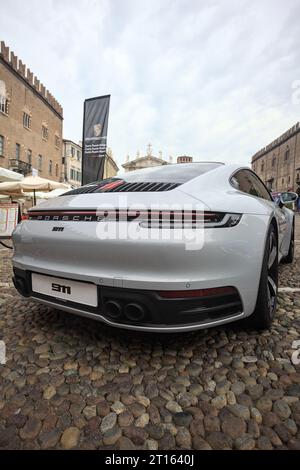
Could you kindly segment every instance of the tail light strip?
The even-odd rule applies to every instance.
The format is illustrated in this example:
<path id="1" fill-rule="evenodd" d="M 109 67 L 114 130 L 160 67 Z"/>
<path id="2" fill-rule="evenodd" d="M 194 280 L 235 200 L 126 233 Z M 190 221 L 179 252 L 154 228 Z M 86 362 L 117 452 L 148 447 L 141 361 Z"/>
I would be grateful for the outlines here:
<path id="1" fill-rule="evenodd" d="M 51 221 L 67 221 L 78 222 L 76 221 L 89 222 L 114 221 L 121 222 L 123 221 L 128 222 L 136 220 L 140 223 L 141 227 L 148 228 L 178 228 L 184 226 L 189 226 L 197 228 L 198 226 L 213 227 L 231 227 L 238 224 L 242 214 L 231 214 L 220 212 L 180 211 L 139 210 L 121 209 L 101 209 L 99 210 L 91 210 L 81 211 L 77 210 L 63 211 L 44 211 L 32 210 L 28 212 L 28 216 L 29 220 Z"/>

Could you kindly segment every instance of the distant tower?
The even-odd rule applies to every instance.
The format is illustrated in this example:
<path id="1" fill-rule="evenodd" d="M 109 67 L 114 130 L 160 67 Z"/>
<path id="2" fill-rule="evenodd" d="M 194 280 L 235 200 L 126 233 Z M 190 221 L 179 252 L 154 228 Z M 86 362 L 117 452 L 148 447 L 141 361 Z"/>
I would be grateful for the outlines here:
<path id="1" fill-rule="evenodd" d="M 170 154 L 169 159 L 169 160 L 170 165 L 173 161 L 173 158 Z"/>
<path id="2" fill-rule="evenodd" d="M 184 155 L 182 156 L 178 156 L 177 159 L 177 163 L 192 163 L 193 161 L 193 157 Z"/>
<path id="3" fill-rule="evenodd" d="M 140 151 L 137 151 L 136 158 L 137 159 L 141 158 L 140 157 Z"/>
<path id="4" fill-rule="evenodd" d="M 159 154 L 159 158 L 162 159 L 163 159 L 162 152 L 160 149 Z"/>
<path id="5" fill-rule="evenodd" d="M 129 154 L 127 154 L 126 158 L 126 162 L 129 162 L 130 158 Z"/>
<path id="6" fill-rule="evenodd" d="M 152 146 L 150 142 L 147 147 L 147 156 L 152 156 Z"/>

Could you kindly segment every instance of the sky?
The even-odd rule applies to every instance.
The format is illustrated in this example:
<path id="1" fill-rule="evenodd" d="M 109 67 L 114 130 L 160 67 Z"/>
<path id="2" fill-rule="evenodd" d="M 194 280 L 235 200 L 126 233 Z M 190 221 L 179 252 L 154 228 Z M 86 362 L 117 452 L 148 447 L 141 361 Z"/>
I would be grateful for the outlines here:
<path id="1" fill-rule="evenodd" d="M 167 161 L 171 154 L 174 163 L 178 155 L 192 155 L 195 161 L 208 160 L 250 164 L 251 156 L 300 120 L 300 0 L 185 0 L 13 0 L 0 0 L 0 37 L 37 76 L 64 107 L 64 137 L 77 142 L 82 139 L 83 99 L 101 95 L 111 94 L 108 141 L 118 165 L 125 163 L 127 154 L 132 159 L 146 153 L 147 144 L 151 142 L 154 155 L 158 156 L 160 150 Z"/>

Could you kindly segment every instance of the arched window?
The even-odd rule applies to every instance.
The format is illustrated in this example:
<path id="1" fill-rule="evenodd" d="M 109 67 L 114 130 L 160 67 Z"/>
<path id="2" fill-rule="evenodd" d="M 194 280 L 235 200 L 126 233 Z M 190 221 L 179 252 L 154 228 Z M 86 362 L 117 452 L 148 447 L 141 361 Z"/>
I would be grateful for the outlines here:
<path id="1" fill-rule="evenodd" d="M 49 160 L 49 174 L 52 175 L 52 160 Z"/>
<path id="2" fill-rule="evenodd" d="M 47 125 L 44 123 L 42 126 L 42 137 L 44 140 L 48 140 L 49 135 L 49 131 Z"/>
<path id="3" fill-rule="evenodd" d="M 274 168 L 276 164 L 276 156 L 274 155 L 272 159 L 272 168 Z"/>
<path id="4" fill-rule="evenodd" d="M 55 169 L 55 176 L 58 177 L 59 170 L 59 166 L 60 165 L 56 164 Z"/>
<path id="5" fill-rule="evenodd" d="M 6 115 L 10 114 L 9 113 L 9 102 L 6 91 L 6 86 L 4 81 L 2 80 L 0 80 L 0 112 Z"/>
<path id="6" fill-rule="evenodd" d="M 4 136 L 0 135 L 0 156 L 4 156 Z"/>
<path id="7" fill-rule="evenodd" d="M 287 146 L 284 156 L 284 161 L 288 161 L 290 156 L 290 151 L 289 146 Z"/>

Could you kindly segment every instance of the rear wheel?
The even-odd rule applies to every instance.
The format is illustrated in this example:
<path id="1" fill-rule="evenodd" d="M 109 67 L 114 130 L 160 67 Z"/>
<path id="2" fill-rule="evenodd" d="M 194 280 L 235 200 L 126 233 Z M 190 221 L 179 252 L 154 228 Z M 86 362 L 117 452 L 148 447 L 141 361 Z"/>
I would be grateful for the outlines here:
<path id="1" fill-rule="evenodd" d="M 278 243 L 276 231 L 274 225 L 271 223 L 268 233 L 264 256 L 257 299 L 255 310 L 249 318 L 249 324 L 256 329 L 265 329 L 270 327 L 276 310 L 278 281 Z"/>
<path id="2" fill-rule="evenodd" d="M 282 259 L 282 263 L 292 263 L 294 258 L 294 222 L 293 225 L 291 234 L 291 238 L 290 242 L 289 249 L 287 256 Z"/>

